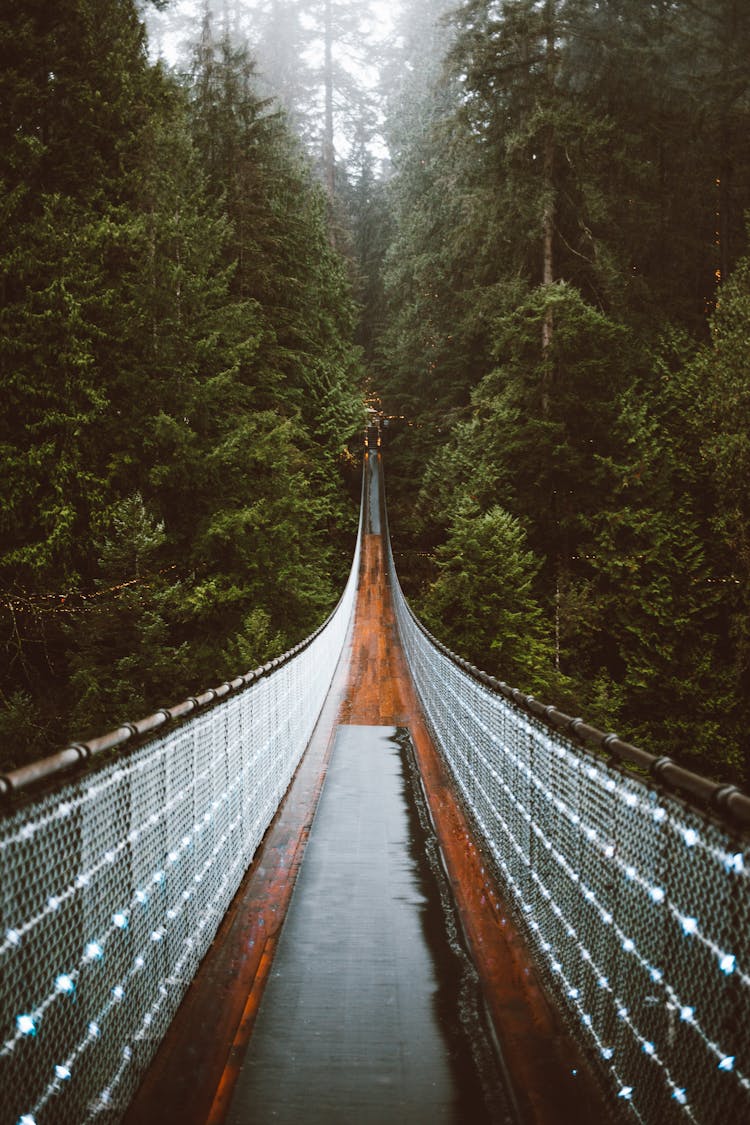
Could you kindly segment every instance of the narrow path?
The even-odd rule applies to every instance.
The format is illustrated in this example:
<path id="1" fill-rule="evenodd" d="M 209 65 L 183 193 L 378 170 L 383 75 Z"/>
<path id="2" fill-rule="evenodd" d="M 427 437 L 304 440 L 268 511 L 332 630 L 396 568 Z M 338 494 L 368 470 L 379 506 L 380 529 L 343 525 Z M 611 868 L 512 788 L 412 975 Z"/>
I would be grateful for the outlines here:
<path id="1" fill-rule="evenodd" d="M 410 791 L 405 734 L 389 726 L 340 725 L 320 803 L 250 1044 L 232 1099 L 226 1125 L 340 1125 L 408 1122 L 412 1125 L 483 1125 L 506 1118 L 489 1111 L 471 1050 L 477 1019 L 462 979 L 461 950 L 447 930 L 439 886 L 426 859 L 426 832 L 416 816 Z"/>
<path id="2" fill-rule="evenodd" d="M 286 1120 L 291 1125 L 360 1121 L 365 1125 L 503 1122 L 513 1120 L 542 1125 L 598 1123 L 608 1119 L 584 1067 L 548 1004 L 479 851 L 427 729 L 399 643 L 383 558 L 379 458 L 371 451 L 367 488 L 368 501 L 354 629 L 313 739 L 283 805 L 127 1117 L 127 1125 L 217 1125 Z M 348 1090 L 338 1092 L 339 1117 L 328 1102 L 321 1117 L 314 1106 L 325 1095 L 326 1081 L 312 1089 L 309 1077 L 316 1069 L 330 1075 L 337 1069 L 335 1046 L 351 1037 L 349 1016 L 326 1001 L 312 987 L 300 1012 L 300 984 L 306 976 L 337 981 L 335 969 L 321 968 L 321 950 L 306 950 L 301 968 L 291 969 L 280 958 L 285 944 L 302 951 L 311 923 L 303 887 L 296 919 L 294 901 L 285 930 L 280 930 L 304 856 L 320 876 L 323 860 L 344 851 L 344 839 L 315 848 L 315 831 L 304 852 L 328 764 L 331 770 L 321 801 L 322 837 L 326 818 L 336 826 L 336 807 L 349 821 L 349 840 L 357 839 L 354 827 L 380 774 L 389 775 L 391 788 L 368 803 L 391 807 L 392 839 L 403 837 L 403 817 L 421 805 L 421 844 L 411 825 L 412 851 L 434 852 L 431 873 L 411 871 L 417 882 L 406 894 L 416 902 L 432 880 L 431 894 L 440 897 L 440 925 L 420 919 L 419 968 L 409 967 L 414 934 L 403 944 L 404 974 L 390 944 L 390 984 L 394 1005 L 401 1008 L 402 1024 L 376 1026 L 367 1006 L 355 1020 L 370 1033 L 370 1062 L 364 1065 L 365 1042 L 355 1036 L 356 1072 Z M 329 943 L 355 973 L 341 978 L 351 997 L 360 967 L 362 985 L 373 959 L 344 951 L 344 930 L 354 933 L 363 906 L 355 886 L 368 875 L 334 867 L 330 889 L 353 916 L 336 915 L 317 940 Z M 454 1014 L 465 1001 L 460 989 L 478 978 L 501 1051 L 492 1050 L 477 987 L 458 1035 L 453 1015 L 436 1014 L 442 985 L 431 974 L 446 972 L 445 950 L 453 927 L 458 959 L 468 952 L 476 969 L 456 976 L 448 1005 Z M 429 1098 L 421 1078 L 406 1066 L 410 1034 L 430 1040 Z M 297 1066 L 279 1070 L 285 1052 L 298 1058 L 311 1094 L 305 1103 L 299 1090 L 272 1102 L 272 1089 L 288 1084 Z M 331 1010 L 322 1027 L 307 1023 L 307 1037 L 316 1036 L 324 1055 L 300 1057 L 308 1015 L 327 1006 Z M 276 1030 L 272 995 L 289 973 L 286 1030 Z M 393 786 L 413 789 L 418 800 L 396 816 Z M 401 771 L 394 775 L 395 730 L 409 731 L 409 750 L 401 741 Z M 370 875 L 387 890 L 400 881 L 383 863 Z M 411 1021 L 417 1008 L 429 1010 L 428 1031 L 413 1032 Z M 343 795 L 337 775 L 340 761 L 349 762 L 348 799 Z M 373 1101 L 372 1082 L 383 1087 L 382 1116 Z M 406 984 L 417 971 L 413 993 L 395 988 L 399 974 Z M 395 1037 L 402 1047 L 397 1059 L 384 1049 Z M 384 834 L 384 822 L 375 816 L 367 831 Z M 512 1077 L 513 1095 L 508 1095 L 503 1066 Z M 475 1052 L 467 1062 L 466 1032 Z M 354 942 L 367 941 L 367 923 Z M 408 1103 L 410 1083 L 420 1096 Z M 259 1004 L 271 975 L 267 1003 Z M 271 1036 L 263 1046 L 262 1023 Z M 308 906 L 315 912 L 315 890 Z"/>

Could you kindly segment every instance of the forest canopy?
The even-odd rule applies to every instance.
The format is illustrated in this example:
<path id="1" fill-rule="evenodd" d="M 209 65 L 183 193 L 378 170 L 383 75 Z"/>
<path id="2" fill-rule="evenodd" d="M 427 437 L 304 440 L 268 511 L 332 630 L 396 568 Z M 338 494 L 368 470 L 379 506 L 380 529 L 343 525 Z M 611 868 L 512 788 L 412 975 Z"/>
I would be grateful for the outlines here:
<path id="1" fill-rule="evenodd" d="M 0 515 L 3 648 L 1 733 L 5 766 L 49 750 L 69 738 L 90 736 L 262 662 L 313 631 L 337 599 L 350 557 L 356 511 L 348 493 L 349 441 L 361 428 L 360 360 L 354 339 L 355 307 L 345 265 L 330 243 L 325 196 L 281 111 L 259 93 L 250 52 L 206 17 L 197 27 L 181 79 L 147 58 L 145 30 L 132 0 L 67 0 L 59 5 L 22 2 L 4 6 L 0 19 L 2 230 L 0 250 L 3 503 Z"/>
<path id="2" fill-rule="evenodd" d="M 316 626 L 340 589 L 353 529 L 349 443 L 361 424 L 363 392 L 387 419 L 386 472 L 398 571 L 415 607 L 437 636 L 476 664 L 536 696 L 703 772 L 748 781 L 750 717 L 750 255 L 750 7 L 740 0 L 400 0 L 175 0 L 152 2 L 72 0 L 52 6 L 20 1 L 0 17 L 2 68 L 2 382 L 4 656 L 2 742 L 37 753 L 265 659 Z"/>

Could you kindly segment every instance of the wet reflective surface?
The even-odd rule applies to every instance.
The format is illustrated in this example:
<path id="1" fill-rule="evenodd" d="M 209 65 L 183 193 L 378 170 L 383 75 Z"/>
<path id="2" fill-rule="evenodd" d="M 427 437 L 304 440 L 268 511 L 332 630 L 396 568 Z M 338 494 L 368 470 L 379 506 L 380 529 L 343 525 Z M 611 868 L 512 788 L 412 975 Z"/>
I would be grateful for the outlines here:
<path id="1" fill-rule="evenodd" d="M 522 1121 L 527 1125 L 600 1125 L 611 1118 L 575 1046 L 546 997 L 429 732 L 400 643 L 384 560 L 384 513 L 380 457 L 371 451 L 367 457 L 362 555 L 355 622 L 307 753 L 233 904 L 125 1118 L 125 1125 L 217 1125 L 264 1122 L 407 1125 Z M 317 838 L 324 820 L 312 819 L 335 740 L 338 752 L 322 800 L 332 836 L 314 847 L 311 896 L 304 892 L 308 834 Z M 303 866 L 289 921 L 282 926 L 301 862 Z M 485 999 L 494 1035 L 490 1043 L 480 995 Z"/>
<path id="2" fill-rule="evenodd" d="M 437 847 L 419 798 L 406 732 L 387 727 L 343 726 L 338 729 L 331 762 L 305 856 L 227 1119 L 231 1125 L 278 1121 L 296 1125 L 410 1123 L 479 1123 L 506 1119 L 472 966 L 466 955 L 439 862 Z"/>

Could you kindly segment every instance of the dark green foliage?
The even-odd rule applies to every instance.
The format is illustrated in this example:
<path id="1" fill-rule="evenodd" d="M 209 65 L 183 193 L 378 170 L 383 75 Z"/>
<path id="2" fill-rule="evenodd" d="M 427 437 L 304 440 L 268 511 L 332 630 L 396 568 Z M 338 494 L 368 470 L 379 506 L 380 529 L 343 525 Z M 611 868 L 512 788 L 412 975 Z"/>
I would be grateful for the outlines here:
<path id="1" fill-rule="evenodd" d="M 77 735 L 90 734 L 236 674 L 293 643 L 318 624 L 339 594 L 351 547 L 354 516 L 342 475 L 348 440 L 360 424 L 358 350 L 353 346 L 354 310 L 343 268 L 327 240 L 324 200 L 279 115 L 255 93 L 252 64 L 243 50 L 204 34 L 186 87 L 147 63 L 142 29 L 132 0 L 41 5 L 30 1 L 0 10 L 3 104 L 0 114 L 3 232 L 0 242 L 0 374 L 3 390 L 0 441 L 3 482 L 0 569 L 5 666 L 1 680 L 8 764 Z"/>
<path id="2" fill-rule="evenodd" d="M 748 288 L 743 211 L 750 207 L 748 9 L 742 2 L 643 4 L 635 0 L 469 0 L 453 16 L 446 72 L 429 93 L 392 116 L 398 144 L 392 190 L 394 232 L 383 275 L 390 314 L 379 361 L 386 411 L 408 416 L 391 443 L 389 473 L 392 522 L 401 559 L 416 560 L 405 580 L 438 636 L 476 662 L 570 710 L 695 766 L 732 778 L 747 775 L 750 575 L 746 482 Z M 506 573 L 478 534 L 503 511 L 519 522 L 537 566 Z M 507 615 L 508 584 L 516 584 L 529 618 L 528 652 L 523 656 L 520 623 Z"/>
<path id="3" fill-rule="evenodd" d="M 438 577 L 428 588 L 420 605 L 425 623 L 440 637 L 450 638 L 451 644 L 467 659 L 485 663 L 488 655 L 493 659 L 488 671 L 500 673 L 514 683 L 522 682 L 537 691 L 550 687 L 544 671 L 551 663 L 550 643 L 544 629 L 541 610 L 534 596 L 534 580 L 540 565 L 527 547 L 524 533 L 519 521 L 497 505 L 482 513 L 474 502 L 466 502 L 455 512 L 445 543 L 436 552 Z"/>

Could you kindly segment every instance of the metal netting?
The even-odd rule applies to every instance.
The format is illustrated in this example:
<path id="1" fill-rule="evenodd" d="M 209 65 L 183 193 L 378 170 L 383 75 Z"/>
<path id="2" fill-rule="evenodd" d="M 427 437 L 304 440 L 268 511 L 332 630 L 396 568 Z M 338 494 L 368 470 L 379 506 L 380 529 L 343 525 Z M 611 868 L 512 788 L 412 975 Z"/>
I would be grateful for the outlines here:
<path id="1" fill-rule="evenodd" d="M 401 592 L 391 559 L 391 581 L 402 642 L 432 731 L 495 865 L 501 885 L 522 921 L 534 955 L 577 1037 L 595 1063 L 611 1096 L 612 1116 L 655 1125 L 692 1121 L 708 1125 L 729 1125 L 750 1120 L 750 853 L 746 839 L 654 784 L 602 759 L 529 716 L 469 673 L 436 646 L 414 618 Z"/>
<path id="2" fill-rule="evenodd" d="M 128 755 L 30 804 L 0 822 L 0 1125 L 75 1125 L 95 1119 L 117 1121 L 122 1115 L 216 931 L 283 796 L 310 737 L 341 654 L 353 612 L 359 566 L 359 545 L 346 590 L 331 620 L 299 654 L 242 691 Z"/>

